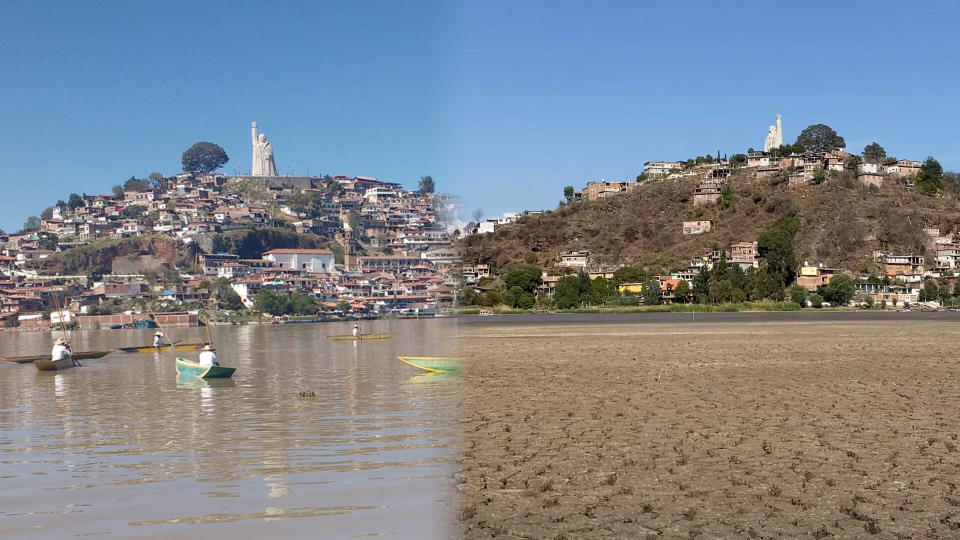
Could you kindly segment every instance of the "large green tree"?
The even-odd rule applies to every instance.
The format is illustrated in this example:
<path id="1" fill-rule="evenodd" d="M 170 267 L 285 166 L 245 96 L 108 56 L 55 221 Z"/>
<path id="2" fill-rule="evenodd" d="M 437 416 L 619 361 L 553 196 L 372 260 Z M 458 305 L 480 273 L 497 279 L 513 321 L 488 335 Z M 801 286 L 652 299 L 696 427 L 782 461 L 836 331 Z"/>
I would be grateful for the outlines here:
<path id="1" fill-rule="evenodd" d="M 942 166 L 937 160 L 932 157 L 927 157 L 921 166 L 916 178 L 916 184 L 921 190 L 927 193 L 933 193 L 943 189 L 944 185 L 943 178 L 944 175 Z"/>
<path id="2" fill-rule="evenodd" d="M 431 176 L 427 175 L 420 178 L 418 189 L 419 193 L 434 193 L 435 189 L 435 183 Z"/>
<path id="3" fill-rule="evenodd" d="M 197 142 L 183 153 L 182 158 L 183 171 L 205 174 L 212 172 L 220 168 L 230 160 L 223 148 L 216 144 L 211 142 Z"/>
<path id="4" fill-rule="evenodd" d="M 887 155 L 884 148 L 876 142 L 872 142 L 865 147 L 862 153 L 864 161 L 868 163 L 881 163 L 886 159 Z"/>
<path id="5" fill-rule="evenodd" d="M 853 280 L 849 275 L 843 274 L 838 274 L 831 277 L 828 284 L 824 290 L 824 299 L 834 305 L 844 306 L 848 304 L 855 294 L 855 286 Z"/>
<path id="6" fill-rule="evenodd" d="M 540 268 L 532 266 L 524 266 L 511 269 L 506 275 L 504 281 L 507 290 L 511 290 L 515 287 L 519 288 L 521 292 L 535 293 L 539 284 L 542 272 Z"/>
<path id="7" fill-rule="evenodd" d="M 815 152 L 826 152 L 835 150 L 846 146 L 844 139 L 840 136 L 831 128 L 824 124 L 816 124 L 807 127 L 801 132 L 796 141 L 796 144 L 800 144 L 806 151 Z"/>

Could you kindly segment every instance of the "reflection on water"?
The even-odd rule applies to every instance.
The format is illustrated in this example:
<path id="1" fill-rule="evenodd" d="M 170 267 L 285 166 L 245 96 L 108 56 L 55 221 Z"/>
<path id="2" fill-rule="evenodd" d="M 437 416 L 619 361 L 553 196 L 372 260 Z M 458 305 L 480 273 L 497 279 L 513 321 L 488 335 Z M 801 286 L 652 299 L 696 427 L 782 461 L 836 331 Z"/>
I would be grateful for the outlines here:
<path id="1" fill-rule="evenodd" d="M 423 374 L 396 359 L 398 355 L 454 356 L 456 321 L 381 321 L 364 324 L 364 332 L 394 332 L 393 340 L 330 342 L 325 335 L 349 333 L 349 324 L 310 324 L 212 328 L 221 363 L 239 368 L 231 380 L 175 376 L 175 356 L 195 359 L 198 351 L 169 351 L 140 354 L 114 353 L 61 372 L 37 372 L 32 366 L 0 362 L 0 531 L 4 536 L 55 538 L 78 535 L 213 537 L 260 537 L 271 534 L 337 537 L 388 535 L 399 538 L 446 537 L 452 509 L 452 423 L 457 414 L 457 379 L 443 374 Z M 151 331 L 80 331 L 73 338 L 75 350 L 91 350 L 149 343 Z M 0 349 L 11 356 L 49 349 L 49 333 L 0 333 Z M 203 329 L 171 329 L 175 339 L 201 340 Z M 298 398 L 300 391 L 313 391 L 316 397 Z"/>

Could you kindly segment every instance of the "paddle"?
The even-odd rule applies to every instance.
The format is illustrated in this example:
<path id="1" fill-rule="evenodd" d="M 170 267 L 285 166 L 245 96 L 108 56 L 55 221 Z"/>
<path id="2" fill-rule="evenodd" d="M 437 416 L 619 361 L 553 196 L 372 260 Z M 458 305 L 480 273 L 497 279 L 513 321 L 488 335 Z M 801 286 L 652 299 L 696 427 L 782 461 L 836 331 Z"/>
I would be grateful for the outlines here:
<path id="1" fill-rule="evenodd" d="M 150 313 L 156 323 L 165 336 L 170 340 L 170 347 L 173 348 L 183 340 L 173 341 L 171 336 L 166 330 L 160 322 L 156 315 L 148 303 L 147 306 Z M 161 347 L 162 345 L 162 339 L 161 341 Z"/>

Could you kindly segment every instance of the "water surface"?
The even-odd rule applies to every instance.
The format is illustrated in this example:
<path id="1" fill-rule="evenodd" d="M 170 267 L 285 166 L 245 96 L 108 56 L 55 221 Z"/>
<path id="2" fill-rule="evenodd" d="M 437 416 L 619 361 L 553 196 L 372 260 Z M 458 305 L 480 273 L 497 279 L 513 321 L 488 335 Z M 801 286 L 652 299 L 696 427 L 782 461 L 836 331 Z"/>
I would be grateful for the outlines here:
<path id="1" fill-rule="evenodd" d="M 455 319 L 364 322 L 365 332 L 394 332 L 393 340 L 363 342 L 330 342 L 325 335 L 349 333 L 351 325 L 338 323 L 223 327 L 210 329 L 222 363 L 239 367 L 232 380 L 177 379 L 174 367 L 175 356 L 196 357 L 197 351 L 132 354 L 117 352 L 61 372 L 39 373 L 33 366 L 0 362 L 0 537 L 61 538 L 74 536 L 246 538 L 296 534 L 328 538 L 383 536 L 398 538 L 434 538 L 448 536 L 452 510 L 453 439 L 450 428 L 457 415 L 458 381 L 426 376 L 395 358 L 399 355 L 455 356 Z M 92 350 L 150 343 L 151 331 L 104 330 L 74 333 L 73 350 Z M 46 332 L 0 333 L 0 350 L 7 355 L 35 354 L 49 349 L 51 334 Z M 176 340 L 199 341 L 206 337 L 204 329 L 169 329 Z M 299 398 L 300 391 L 313 391 L 317 397 Z"/>

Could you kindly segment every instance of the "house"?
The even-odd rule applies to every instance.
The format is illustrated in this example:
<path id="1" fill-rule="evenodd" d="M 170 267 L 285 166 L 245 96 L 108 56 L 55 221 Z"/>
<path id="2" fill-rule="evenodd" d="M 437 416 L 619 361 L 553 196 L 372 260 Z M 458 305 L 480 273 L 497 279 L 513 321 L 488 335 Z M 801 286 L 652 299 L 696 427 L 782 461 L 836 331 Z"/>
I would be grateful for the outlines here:
<path id="1" fill-rule="evenodd" d="M 680 172 L 686 164 L 682 161 L 670 162 L 657 162 L 652 161 L 644 163 L 644 167 L 643 174 L 648 177 L 657 176 L 667 176 L 674 173 Z"/>
<path id="2" fill-rule="evenodd" d="M 682 223 L 682 235 L 692 235 L 705 233 L 711 231 L 711 221 L 706 220 L 704 221 L 691 221 Z"/>
<path id="3" fill-rule="evenodd" d="M 475 265 L 466 265 L 462 267 L 461 271 L 463 278 L 466 283 L 473 283 L 482 278 L 490 276 L 490 272 L 489 265 L 485 264 L 479 264 Z"/>
<path id="4" fill-rule="evenodd" d="M 858 181 L 863 184 L 869 186 L 881 187 L 883 183 L 883 176 L 879 174 L 873 173 L 858 173 L 857 178 Z"/>
<path id="5" fill-rule="evenodd" d="M 936 267 L 942 269 L 953 269 L 960 268 L 960 243 L 936 243 L 935 247 L 936 251 Z"/>
<path id="6" fill-rule="evenodd" d="M 720 199 L 722 191 L 719 184 L 715 182 L 705 182 L 695 189 L 693 195 L 693 205 L 696 206 L 716 203 Z"/>
<path id="7" fill-rule="evenodd" d="M 280 267 L 305 270 L 309 273 L 333 273 L 335 269 L 335 261 L 333 252 L 328 249 L 275 249 L 263 253 L 261 258 L 274 262 Z"/>
<path id="8" fill-rule="evenodd" d="M 747 167 L 771 167 L 771 157 L 767 154 L 763 152 L 751 152 L 747 154 Z"/>
<path id="9" fill-rule="evenodd" d="M 919 276 L 923 274 L 924 257 L 913 255 L 899 255 L 888 252 L 874 251 L 874 260 L 884 266 L 884 274 L 893 277 L 906 277 Z"/>
<path id="10" fill-rule="evenodd" d="M 824 157 L 823 165 L 827 170 L 836 171 L 844 171 L 846 160 L 851 157 L 851 154 L 841 150 L 837 150 L 832 152 L 827 152 Z"/>
<path id="11" fill-rule="evenodd" d="M 912 176 L 918 173 L 922 164 L 918 161 L 904 160 L 898 160 L 898 161 L 885 164 L 883 166 L 885 173 L 902 177 Z"/>
<path id="12" fill-rule="evenodd" d="M 559 254 L 556 266 L 582 269 L 586 268 L 589 257 L 589 251 L 569 251 Z"/>
<path id="13" fill-rule="evenodd" d="M 758 253 L 757 249 L 758 243 L 754 241 L 752 242 L 740 242 L 731 245 L 728 253 L 727 262 L 740 265 L 743 270 L 758 267 Z"/>
<path id="14" fill-rule="evenodd" d="M 599 182 L 588 182 L 585 188 L 579 192 L 582 200 L 592 201 L 616 195 L 630 191 L 636 188 L 638 184 L 635 182 L 610 182 L 603 181 Z"/>
<path id="15" fill-rule="evenodd" d="M 806 265 L 801 267 L 796 280 L 797 285 L 804 287 L 807 291 L 816 291 L 818 287 L 827 285 L 831 277 L 836 274 L 836 269 L 826 268 L 822 266 L 814 266 Z"/>

